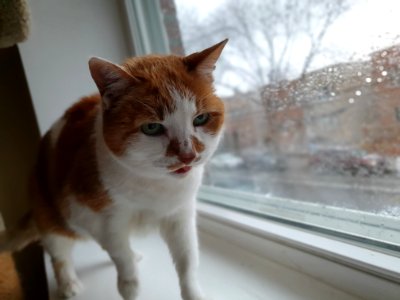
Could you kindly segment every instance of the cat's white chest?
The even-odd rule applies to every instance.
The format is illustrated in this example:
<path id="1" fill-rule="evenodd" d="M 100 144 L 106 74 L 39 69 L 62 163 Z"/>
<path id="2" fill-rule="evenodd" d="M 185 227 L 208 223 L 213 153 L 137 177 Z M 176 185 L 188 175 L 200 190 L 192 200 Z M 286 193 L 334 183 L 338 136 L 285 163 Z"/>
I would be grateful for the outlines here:
<path id="1" fill-rule="evenodd" d="M 193 174 L 189 174 L 184 178 L 174 178 L 162 180 L 144 180 L 129 176 L 123 179 L 114 174 L 103 181 L 107 183 L 107 189 L 110 197 L 115 204 L 124 206 L 131 209 L 134 214 L 144 212 L 157 216 L 162 217 L 169 214 L 183 206 L 194 201 L 197 190 L 200 183 L 202 170 L 192 170 Z"/>
<path id="2" fill-rule="evenodd" d="M 71 227 L 83 236 L 90 235 L 100 237 L 111 215 L 113 224 L 117 231 L 122 229 L 128 226 L 132 229 L 141 231 L 147 228 L 153 228 L 158 226 L 160 221 L 169 216 L 182 209 L 194 209 L 196 192 L 201 181 L 202 169 L 199 169 L 185 178 L 163 181 L 156 181 L 138 180 L 133 177 L 120 177 L 125 174 L 120 174 L 111 172 L 107 175 L 101 178 L 112 204 L 101 213 L 97 213 L 84 206 L 75 201 L 71 201 L 70 211 L 71 215 L 68 221 Z"/>

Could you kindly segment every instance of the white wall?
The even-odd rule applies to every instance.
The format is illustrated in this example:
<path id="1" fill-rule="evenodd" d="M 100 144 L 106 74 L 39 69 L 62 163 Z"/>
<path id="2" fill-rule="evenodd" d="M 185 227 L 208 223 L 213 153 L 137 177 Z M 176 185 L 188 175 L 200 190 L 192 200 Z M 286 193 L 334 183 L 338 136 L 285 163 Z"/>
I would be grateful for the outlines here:
<path id="1" fill-rule="evenodd" d="M 96 88 L 90 76 L 87 61 L 92 56 L 99 56 L 117 63 L 121 62 L 130 54 L 130 45 L 125 24 L 125 16 L 121 0 L 32 0 L 28 1 L 30 7 L 32 23 L 31 34 L 26 42 L 19 45 L 20 51 L 41 133 L 43 134 L 68 106 L 83 96 L 95 92 Z"/>

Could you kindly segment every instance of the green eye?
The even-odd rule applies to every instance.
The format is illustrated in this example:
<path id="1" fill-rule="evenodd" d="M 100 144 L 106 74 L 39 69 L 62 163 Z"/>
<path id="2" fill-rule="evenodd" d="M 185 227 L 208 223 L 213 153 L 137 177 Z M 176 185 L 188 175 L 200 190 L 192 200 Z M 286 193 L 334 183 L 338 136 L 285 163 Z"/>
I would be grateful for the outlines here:
<path id="1" fill-rule="evenodd" d="M 141 129 L 144 134 L 151 136 L 156 136 L 161 134 L 164 133 L 165 129 L 163 125 L 158 123 L 149 123 L 141 126 Z"/>
<path id="2" fill-rule="evenodd" d="M 196 126 L 201 126 L 205 124 L 206 124 L 209 119 L 209 114 L 207 113 L 203 113 L 205 114 L 198 115 L 193 121 L 193 125 Z"/>

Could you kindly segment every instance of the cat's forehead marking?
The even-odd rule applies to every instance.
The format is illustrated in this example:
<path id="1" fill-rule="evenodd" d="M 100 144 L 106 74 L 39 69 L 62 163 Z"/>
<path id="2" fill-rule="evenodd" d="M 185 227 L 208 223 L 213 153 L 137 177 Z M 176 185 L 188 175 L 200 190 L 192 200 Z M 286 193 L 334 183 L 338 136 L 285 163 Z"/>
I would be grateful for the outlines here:
<path id="1" fill-rule="evenodd" d="M 196 105 L 195 96 L 189 90 L 185 89 L 177 88 L 171 85 L 168 88 L 171 98 L 174 103 L 175 108 L 173 112 L 166 114 L 165 122 L 169 128 L 169 131 L 172 136 L 177 138 L 183 142 L 184 140 L 188 138 L 192 131 L 192 120 L 197 110 Z"/>
<path id="2" fill-rule="evenodd" d="M 179 89 L 173 86 L 169 86 L 168 89 L 175 108 L 171 115 L 176 117 L 183 121 L 189 117 L 191 119 L 193 115 L 196 111 L 196 96 L 187 89 L 181 88 Z"/>
<path id="3" fill-rule="evenodd" d="M 190 107 L 195 108 L 196 97 L 195 96 L 189 89 L 182 87 L 178 89 L 177 87 L 173 85 L 169 85 L 167 88 L 169 92 L 169 94 L 171 98 L 174 103 L 174 105 L 177 109 L 177 106 L 185 106 L 188 108 Z"/>
<path id="4" fill-rule="evenodd" d="M 176 85 L 170 84 L 167 89 L 174 109 L 165 115 L 168 115 L 174 119 L 178 126 L 191 126 L 192 119 L 197 112 L 198 108 L 197 107 L 197 96 L 188 88 L 182 85 Z"/>

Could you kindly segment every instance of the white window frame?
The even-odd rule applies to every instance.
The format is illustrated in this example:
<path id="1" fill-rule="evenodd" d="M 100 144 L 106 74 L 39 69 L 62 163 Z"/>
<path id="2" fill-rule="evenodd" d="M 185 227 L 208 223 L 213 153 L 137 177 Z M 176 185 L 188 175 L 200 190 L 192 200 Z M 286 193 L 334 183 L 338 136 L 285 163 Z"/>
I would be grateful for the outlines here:
<path id="1" fill-rule="evenodd" d="M 398 218 L 394 216 L 387 216 L 356 210 L 299 200 L 239 191 L 232 191 L 228 189 L 209 186 L 203 186 L 200 191 L 199 195 L 199 199 L 205 202 L 212 203 L 250 214 L 272 220 L 277 220 L 283 223 L 315 231 L 319 233 L 331 234 L 337 238 L 341 238 L 360 243 L 369 247 L 389 252 L 389 254 L 393 254 L 400 253 L 400 222 Z"/>
<path id="2" fill-rule="evenodd" d="M 123 2 L 125 10 L 125 14 L 127 19 L 129 36 L 133 45 L 133 54 L 137 56 L 156 53 L 159 54 L 169 54 L 169 43 L 163 21 L 160 5 L 158 0 L 124 0 Z"/>
<path id="3" fill-rule="evenodd" d="M 269 214 L 270 219 L 261 218 L 256 216 L 210 204 L 222 195 L 229 200 L 233 206 L 243 200 L 243 193 L 206 187 L 202 187 L 198 198 L 209 203 L 200 202 L 198 208 L 198 223 L 200 230 L 239 246 L 266 259 L 274 261 L 293 269 L 302 272 L 330 285 L 365 299 L 400 299 L 400 257 L 395 252 L 385 253 L 372 248 L 367 248 L 344 239 L 340 239 L 312 231 L 308 231 L 299 227 L 291 226 L 290 222 L 282 223 L 277 222 L 279 215 Z M 129 30 L 134 48 L 135 55 L 140 55 L 152 53 L 168 53 L 168 41 L 158 0 L 124 0 L 125 7 Z M 353 236 L 362 236 L 363 227 L 354 226 Z M 292 203 L 290 199 L 285 205 L 295 207 L 300 202 Z M 245 195 L 254 201 L 259 201 L 255 195 Z M 342 213 L 355 216 L 353 212 L 343 210 Z M 307 209 L 315 210 L 319 207 L 309 205 Z M 360 214 L 358 218 L 366 217 Z M 377 218 L 374 222 L 381 222 Z M 278 202 L 283 199 L 274 199 Z"/>

